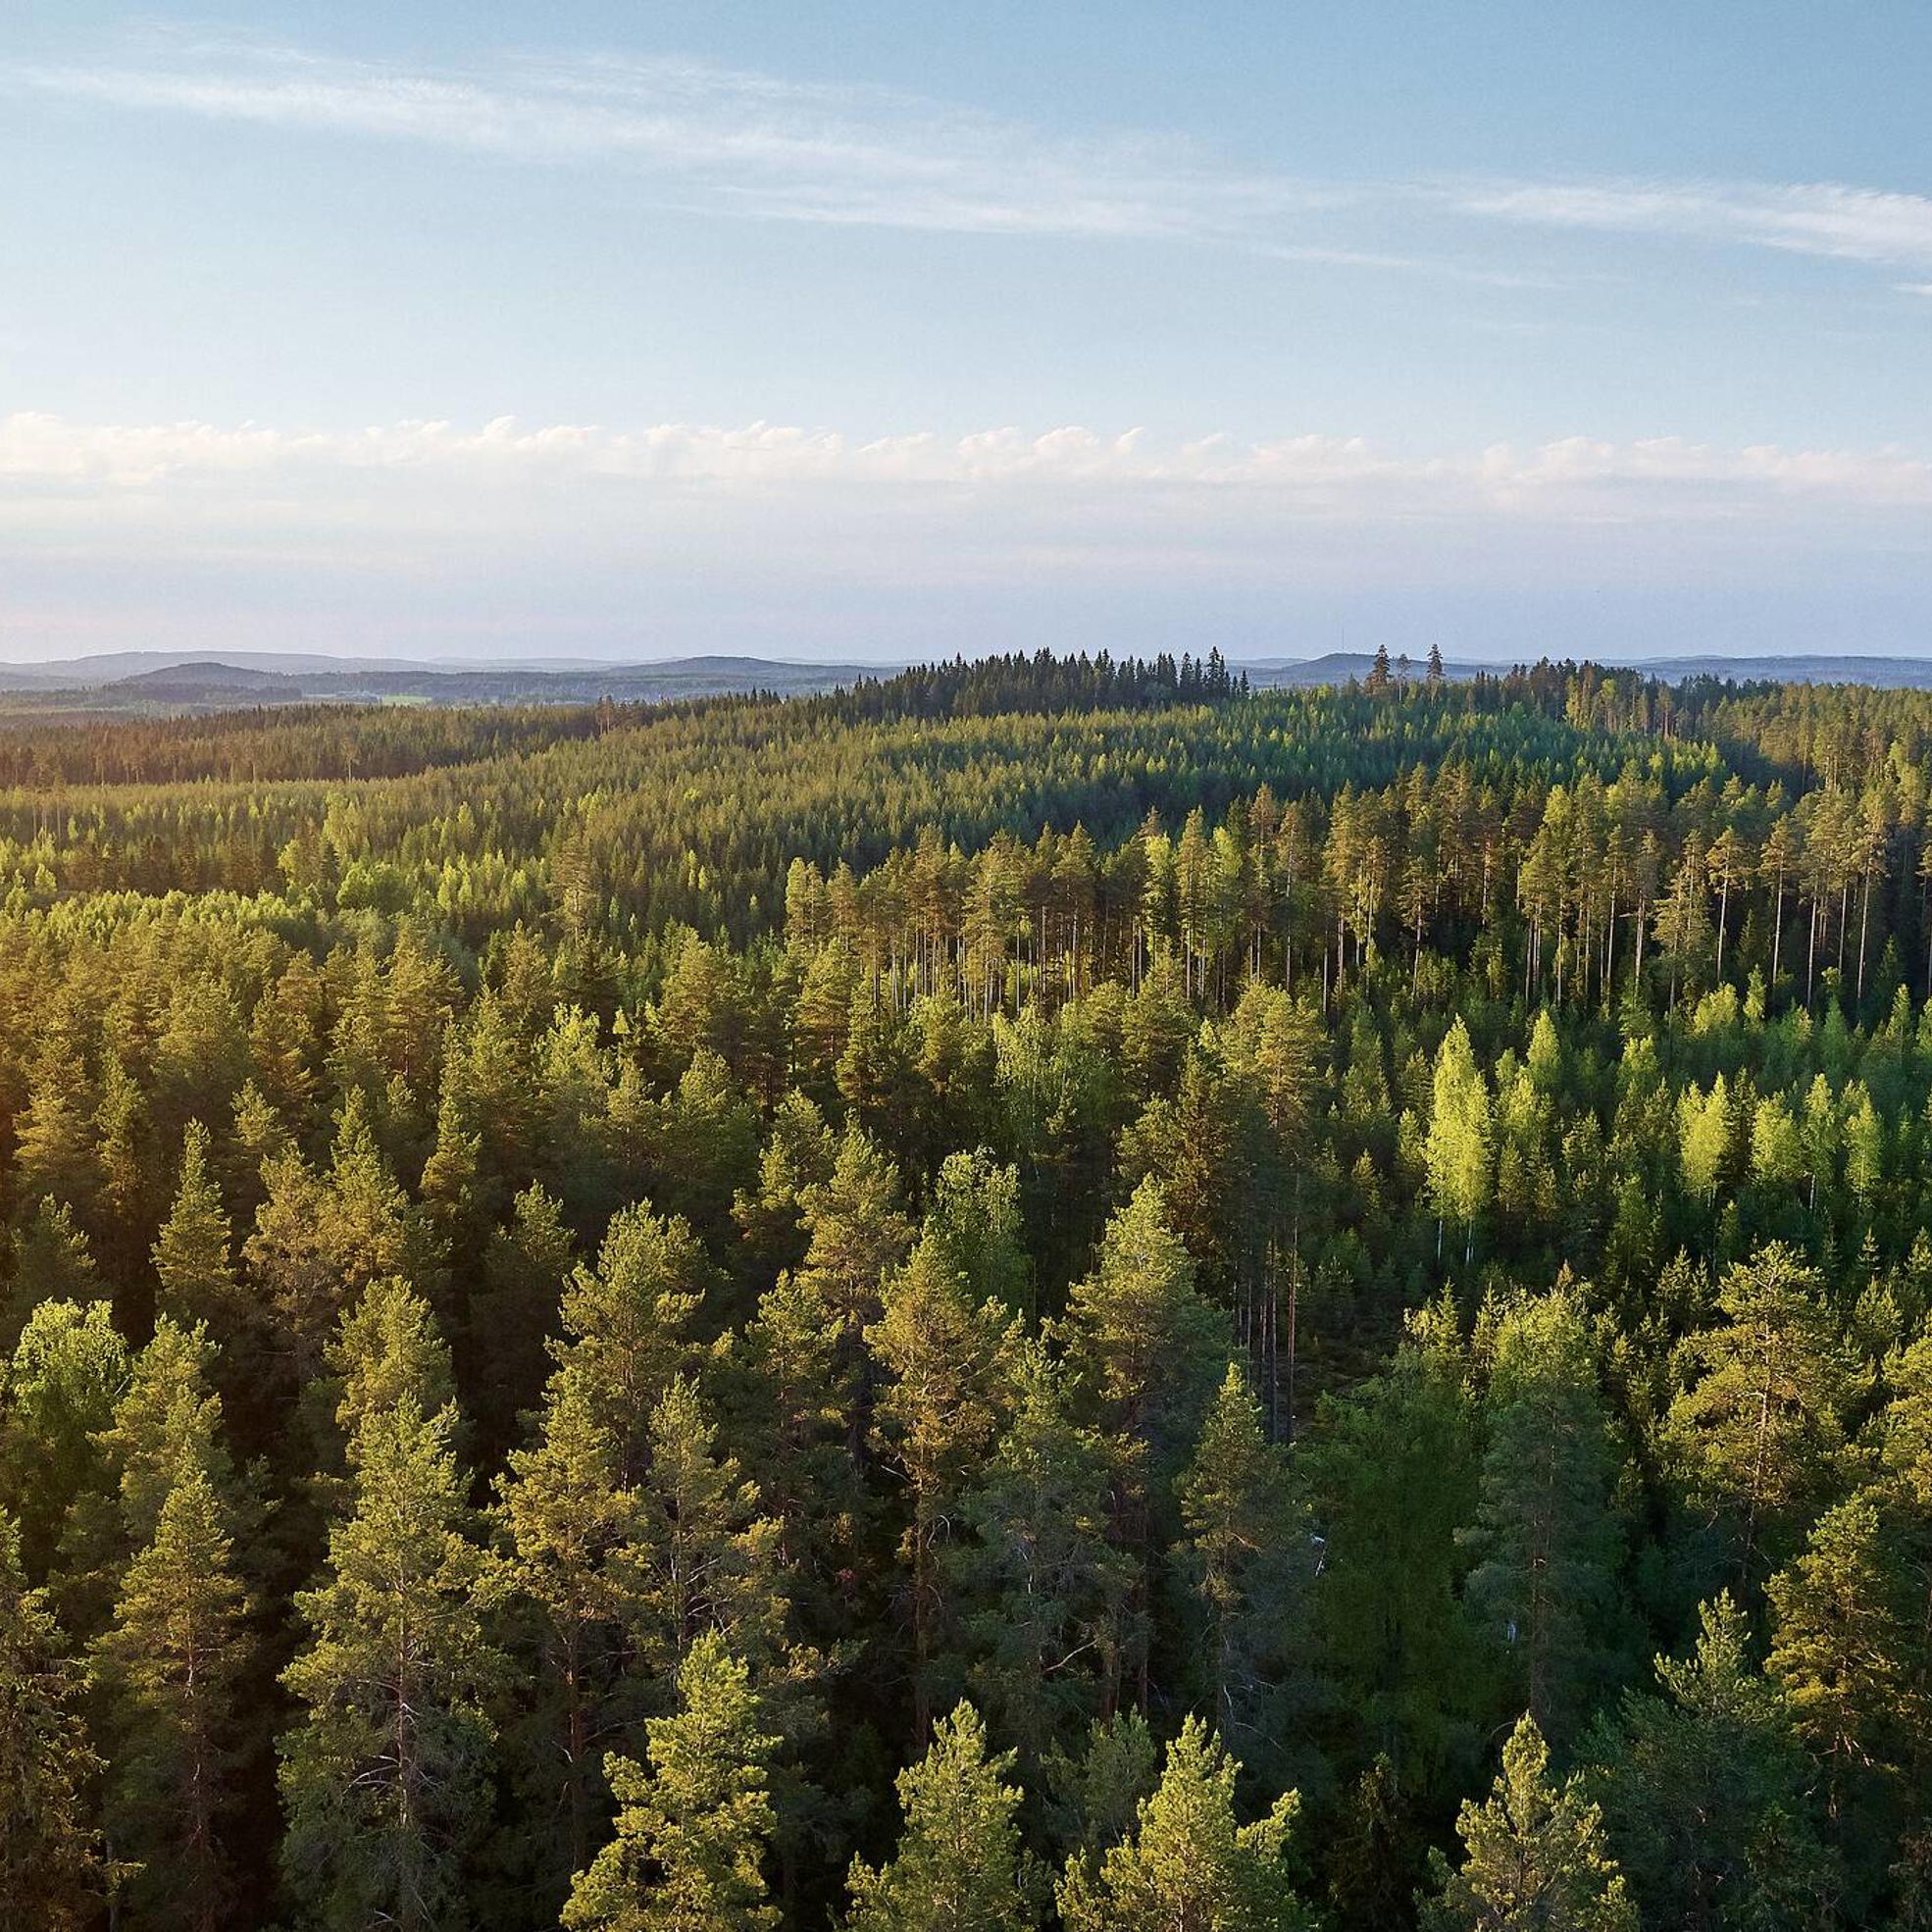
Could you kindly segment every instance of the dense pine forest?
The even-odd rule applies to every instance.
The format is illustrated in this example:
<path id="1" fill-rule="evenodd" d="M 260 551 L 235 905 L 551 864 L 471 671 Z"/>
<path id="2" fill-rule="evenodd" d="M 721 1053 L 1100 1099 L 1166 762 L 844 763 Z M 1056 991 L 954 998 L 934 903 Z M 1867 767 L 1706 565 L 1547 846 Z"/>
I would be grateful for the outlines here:
<path id="1" fill-rule="evenodd" d="M 0 1924 L 12 1928 L 968 1932 L 1932 1927 L 1932 692 L 1648 680 L 1561 664 L 1458 685 L 1380 667 L 1360 688 L 1253 692 L 1221 662 L 1040 658 L 929 668 L 827 696 L 459 710 L 331 706 L 0 732 Z"/>

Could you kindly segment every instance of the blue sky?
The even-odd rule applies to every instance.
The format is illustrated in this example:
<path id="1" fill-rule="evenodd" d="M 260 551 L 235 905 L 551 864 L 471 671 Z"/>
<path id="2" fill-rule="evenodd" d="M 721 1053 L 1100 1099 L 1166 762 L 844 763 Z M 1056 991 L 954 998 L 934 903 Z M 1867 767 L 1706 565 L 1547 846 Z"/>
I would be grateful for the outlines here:
<path id="1" fill-rule="evenodd" d="M 337 649 L 420 656 L 665 655 L 700 649 L 882 658 L 1037 643 L 1296 655 L 1378 642 L 1466 656 L 1762 649 L 1932 650 L 1932 19 L 1921 6 L 992 6 L 254 5 L 227 14 L 13 0 L 0 50 L 0 655 L 143 646 Z"/>

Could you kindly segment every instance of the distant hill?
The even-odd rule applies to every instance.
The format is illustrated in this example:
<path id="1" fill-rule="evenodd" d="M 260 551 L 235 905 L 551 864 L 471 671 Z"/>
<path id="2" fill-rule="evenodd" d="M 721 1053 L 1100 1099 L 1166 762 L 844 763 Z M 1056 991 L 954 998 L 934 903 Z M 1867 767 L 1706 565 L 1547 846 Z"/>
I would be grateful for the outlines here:
<path id="1" fill-rule="evenodd" d="M 1903 688 L 1932 688 L 1932 660 L 1891 658 L 1862 655 L 1800 654 L 1745 657 L 1691 656 L 1646 660 L 1630 668 L 1676 683 L 1693 677 L 1711 677 L 1741 682 L 1761 680 L 1820 684 L 1845 684 Z"/>
<path id="2" fill-rule="evenodd" d="M 495 703 L 587 703 L 604 699 L 656 702 L 765 690 L 793 695 L 825 692 L 899 667 L 851 664 L 810 664 L 744 657 L 695 657 L 631 665 L 594 663 L 453 665 L 252 653 L 223 655 L 145 653 L 113 654 L 53 664 L 0 667 L 0 694 L 11 696 L 15 721 L 75 716 L 124 717 L 308 702 Z"/>
<path id="3" fill-rule="evenodd" d="M 1364 681 L 1374 667 L 1374 653 L 1338 651 L 1308 660 L 1267 659 L 1230 665 L 1237 672 L 1246 672 L 1252 687 L 1310 687 L 1326 685 L 1346 685 L 1349 680 Z M 1465 681 L 1487 672 L 1496 673 L 1504 667 L 1454 662 L 1445 659 L 1444 675 L 1451 681 Z M 1413 682 L 1427 675 L 1426 657 L 1411 659 L 1407 675 Z"/>
<path id="4" fill-rule="evenodd" d="M 112 681 L 112 688 L 146 698 L 187 702 L 230 698 L 262 703 L 298 702 L 304 694 L 304 681 L 284 671 L 270 671 L 209 659 L 143 671 Z"/>
<path id="5" fill-rule="evenodd" d="M 12 726 L 66 717 L 131 717 L 310 702 L 477 704 L 656 702 L 763 690 L 796 696 L 844 687 L 866 677 L 889 677 L 902 665 L 811 663 L 741 656 L 698 656 L 628 664 L 574 660 L 454 664 L 248 651 L 221 654 L 133 651 L 33 665 L 0 665 L 0 687 Z M 1932 660 L 1820 653 L 1738 658 L 1697 655 L 1652 659 L 1621 668 L 1675 682 L 1700 677 L 1932 688 Z M 1375 661 L 1368 651 L 1337 651 L 1306 659 L 1259 658 L 1232 663 L 1257 688 L 1307 687 L 1366 681 Z M 1499 674 L 1505 666 L 1448 660 L 1443 669 L 1452 682 Z M 1426 677 L 1426 661 L 1410 658 L 1406 675 L 1414 682 Z"/>

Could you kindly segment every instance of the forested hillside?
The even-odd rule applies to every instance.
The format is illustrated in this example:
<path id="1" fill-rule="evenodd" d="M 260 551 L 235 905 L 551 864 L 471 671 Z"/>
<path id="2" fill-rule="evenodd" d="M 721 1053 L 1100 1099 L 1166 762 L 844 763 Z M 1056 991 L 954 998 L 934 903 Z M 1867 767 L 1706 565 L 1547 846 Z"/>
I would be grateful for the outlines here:
<path id="1" fill-rule="evenodd" d="M 1208 663 L 1034 659 L 924 670 L 827 696 L 513 710 L 302 708 L 0 736 L 0 1924 L 25 1928 L 1798 1928 L 1932 1925 L 1932 692 L 1651 682 L 1582 667 L 1263 693 Z"/>

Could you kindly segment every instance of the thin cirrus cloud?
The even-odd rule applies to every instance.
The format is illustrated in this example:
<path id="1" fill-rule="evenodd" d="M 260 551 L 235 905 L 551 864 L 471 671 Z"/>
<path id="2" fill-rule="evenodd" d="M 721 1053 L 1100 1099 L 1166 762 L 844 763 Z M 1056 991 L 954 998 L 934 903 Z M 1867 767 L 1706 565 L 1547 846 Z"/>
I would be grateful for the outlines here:
<path id="1" fill-rule="evenodd" d="M 1143 133 L 1062 138 L 1021 122 L 876 87 L 815 85 L 685 60 L 503 58 L 474 70 L 430 70 L 246 43 L 189 41 L 161 36 L 142 59 L 0 68 L 0 85 L 113 108 L 351 137 L 414 141 L 532 165 L 624 164 L 664 202 L 747 218 L 962 232 L 1210 240 L 1307 262 L 1517 281 L 1521 272 L 1480 260 L 1499 232 L 1600 232 L 1772 250 L 1876 265 L 1914 276 L 1932 270 L 1932 198 L 1846 184 L 1652 180 L 1313 180 L 1239 167 L 1188 140 Z M 1479 260 L 1389 247 L 1360 234 L 1392 221 L 1423 222 Z"/>

